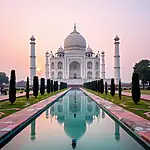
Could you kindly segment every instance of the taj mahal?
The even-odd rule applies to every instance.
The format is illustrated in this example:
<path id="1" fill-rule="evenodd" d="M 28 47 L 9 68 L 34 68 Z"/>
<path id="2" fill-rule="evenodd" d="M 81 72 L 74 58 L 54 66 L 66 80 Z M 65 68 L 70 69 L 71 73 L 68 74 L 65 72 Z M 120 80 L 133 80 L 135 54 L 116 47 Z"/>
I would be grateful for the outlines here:
<path id="1" fill-rule="evenodd" d="M 64 47 L 60 47 L 54 55 L 52 51 L 50 52 L 46 52 L 45 55 L 46 58 L 45 63 L 45 79 L 50 79 L 48 78 L 55 80 L 65 82 L 69 85 L 81 85 L 85 82 L 89 82 L 95 80 L 99 80 L 101 77 L 105 81 L 109 83 L 111 79 L 106 78 L 105 75 L 105 52 L 103 51 L 100 53 L 99 51 L 95 54 L 92 49 L 89 45 L 87 45 L 85 38 L 77 31 L 76 24 L 74 24 L 74 28 L 72 32 L 68 35 L 64 41 Z M 114 50 L 114 66 L 112 65 L 114 69 L 114 76 L 111 77 L 115 79 L 115 83 L 118 84 L 119 80 L 121 80 L 120 73 L 120 65 L 119 44 L 119 38 L 117 35 L 114 40 L 115 47 Z M 30 63 L 30 82 L 32 86 L 33 78 L 36 74 L 36 65 L 35 44 L 35 40 L 36 40 L 34 36 L 33 35 L 30 39 L 31 48 Z"/>

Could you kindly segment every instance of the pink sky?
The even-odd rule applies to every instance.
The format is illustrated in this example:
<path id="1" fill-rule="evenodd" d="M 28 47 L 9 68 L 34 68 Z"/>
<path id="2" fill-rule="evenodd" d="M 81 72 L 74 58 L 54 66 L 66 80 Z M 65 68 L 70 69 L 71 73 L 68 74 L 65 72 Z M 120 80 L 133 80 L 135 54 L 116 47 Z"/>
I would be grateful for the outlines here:
<path id="1" fill-rule="evenodd" d="M 10 70 L 15 68 L 17 75 L 17 80 L 25 80 L 28 75 L 29 77 L 29 62 L 30 48 L 29 39 L 33 33 L 36 38 L 37 67 L 42 69 L 40 76 L 44 76 L 45 56 L 45 51 L 51 51 L 56 52 L 60 45 L 62 45 L 65 38 L 73 29 L 73 24 L 77 23 L 77 30 L 83 35 L 94 52 L 105 50 L 106 56 L 106 77 L 113 77 L 113 73 L 114 38 L 116 34 L 120 37 L 121 73 L 122 81 L 127 82 L 131 80 L 131 76 L 134 64 L 142 59 L 150 59 L 150 1 L 148 0 L 82 0 L 0 0 L 0 71 L 5 71 L 9 77 L 10 75 Z"/>

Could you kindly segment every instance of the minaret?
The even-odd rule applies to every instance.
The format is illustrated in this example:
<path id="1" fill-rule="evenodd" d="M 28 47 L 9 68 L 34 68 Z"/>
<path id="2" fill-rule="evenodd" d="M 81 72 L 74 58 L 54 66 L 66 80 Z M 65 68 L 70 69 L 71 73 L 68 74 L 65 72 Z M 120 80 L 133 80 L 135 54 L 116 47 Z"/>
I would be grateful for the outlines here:
<path id="1" fill-rule="evenodd" d="M 120 60 L 119 49 L 119 45 L 120 41 L 119 43 L 119 38 L 117 35 L 114 40 L 115 40 L 115 44 L 114 42 L 115 46 L 114 61 L 114 76 L 115 84 L 118 85 L 119 85 L 119 80 L 121 80 L 120 75 Z"/>
<path id="2" fill-rule="evenodd" d="M 46 59 L 45 68 L 45 76 L 46 80 L 49 79 L 49 53 L 47 51 L 45 54 Z"/>
<path id="3" fill-rule="evenodd" d="M 103 50 L 101 53 L 102 64 L 101 62 L 101 70 L 102 70 L 101 74 L 101 78 L 104 79 L 105 79 L 105 52 Z"/>
<path id="4" fill-rule="evenodd" d="M 35 40 L 36 40 L 32 34 L 32 37 L 30 39 L 31 43 L 30 41 L 31 46 L 31 50 L 30 61 L 30 84 L 32 87 L 33 83 L 33 77 L 36 76 L 36 61 L 35 48 L 35 43 L 36 45 Z"/>

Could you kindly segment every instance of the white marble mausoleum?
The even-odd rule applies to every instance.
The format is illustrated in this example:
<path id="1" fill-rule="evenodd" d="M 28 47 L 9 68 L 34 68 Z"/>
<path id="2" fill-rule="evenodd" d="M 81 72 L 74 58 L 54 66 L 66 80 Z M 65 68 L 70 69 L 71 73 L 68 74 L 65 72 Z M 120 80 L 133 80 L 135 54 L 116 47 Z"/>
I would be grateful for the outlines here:
<path id="1" fill-rule="evenodd" d="M 110 79 L 106 79 L 105 76 L 105 54 L 103 50 L 100 54 L 99 51 L 95 54 L 90 46 L 87 46 L 87 44 L 85 38 L 78 32 L 76 28 L 76 24 L 75 23 L 73 31 L 68 35 L 64 41 L 64 46 L 59 48 L 55 54 L 53 54 L 52 50 L 50 53 L 46 51 L 45 76 L 46 79 L 50 78 L 51 79 L 68 83 L 68 85 L 79 85 L 84 84 L 82 83 L 102 78 L 105 80 L 110 81 Z M 120 65 L 119 44 L 119 38 L 117 35 L 114 40 L 115 40 L 115 46 L 114 67 L 114 78 L 117 83 L 120 79 Z M 30 59 L 31 57 L 30 77 L 31 81 L 33 78 L 33 74 L 35 75 L 36 64 L 35 61 L 36 56 L 35 55 L 35 39 L 33 36 L 30 38 L 31 42 L 31 54 Z M 100 56 L 101 58 L 101 64 L 100 61 Z"/>

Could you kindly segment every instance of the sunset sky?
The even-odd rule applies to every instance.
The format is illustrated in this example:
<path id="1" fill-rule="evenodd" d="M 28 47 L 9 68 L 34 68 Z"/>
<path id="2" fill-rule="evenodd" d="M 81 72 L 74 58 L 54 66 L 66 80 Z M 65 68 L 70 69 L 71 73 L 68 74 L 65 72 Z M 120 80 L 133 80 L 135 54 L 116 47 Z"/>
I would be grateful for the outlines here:
<path id="1" fill-rule="evenodd" d="M 114 38 L 117 34 L 120 38 L 120 48 L 121 70 L 121 77 L 123 82 L 130 82 L 134 64 L 142 59 L 150 59 L 150 0 L 0 0 L 0 71 L 6 72 L 9 77 L 11 69 L 16 69 L 17 81 L 21 80 L 25 80 L 28 75 L 29 77 L 30 49 L 30 38 L 32 34 L 36 37 L 36 42 L 37 67 L 41 70 L 38 74 L 41 78 L 45 73 L 45 51 L 51 51 L 56 52 L 60 45 L 63 45 L 64 40 L 69 33 L 73 30 L 73 24 L 77 23 L 77 29 L 85 38 L 87 42 L 93 50 L 95 52 L 104 50 L 106 54 L 106 77 L 113 77 L 114 47 Z"/>

